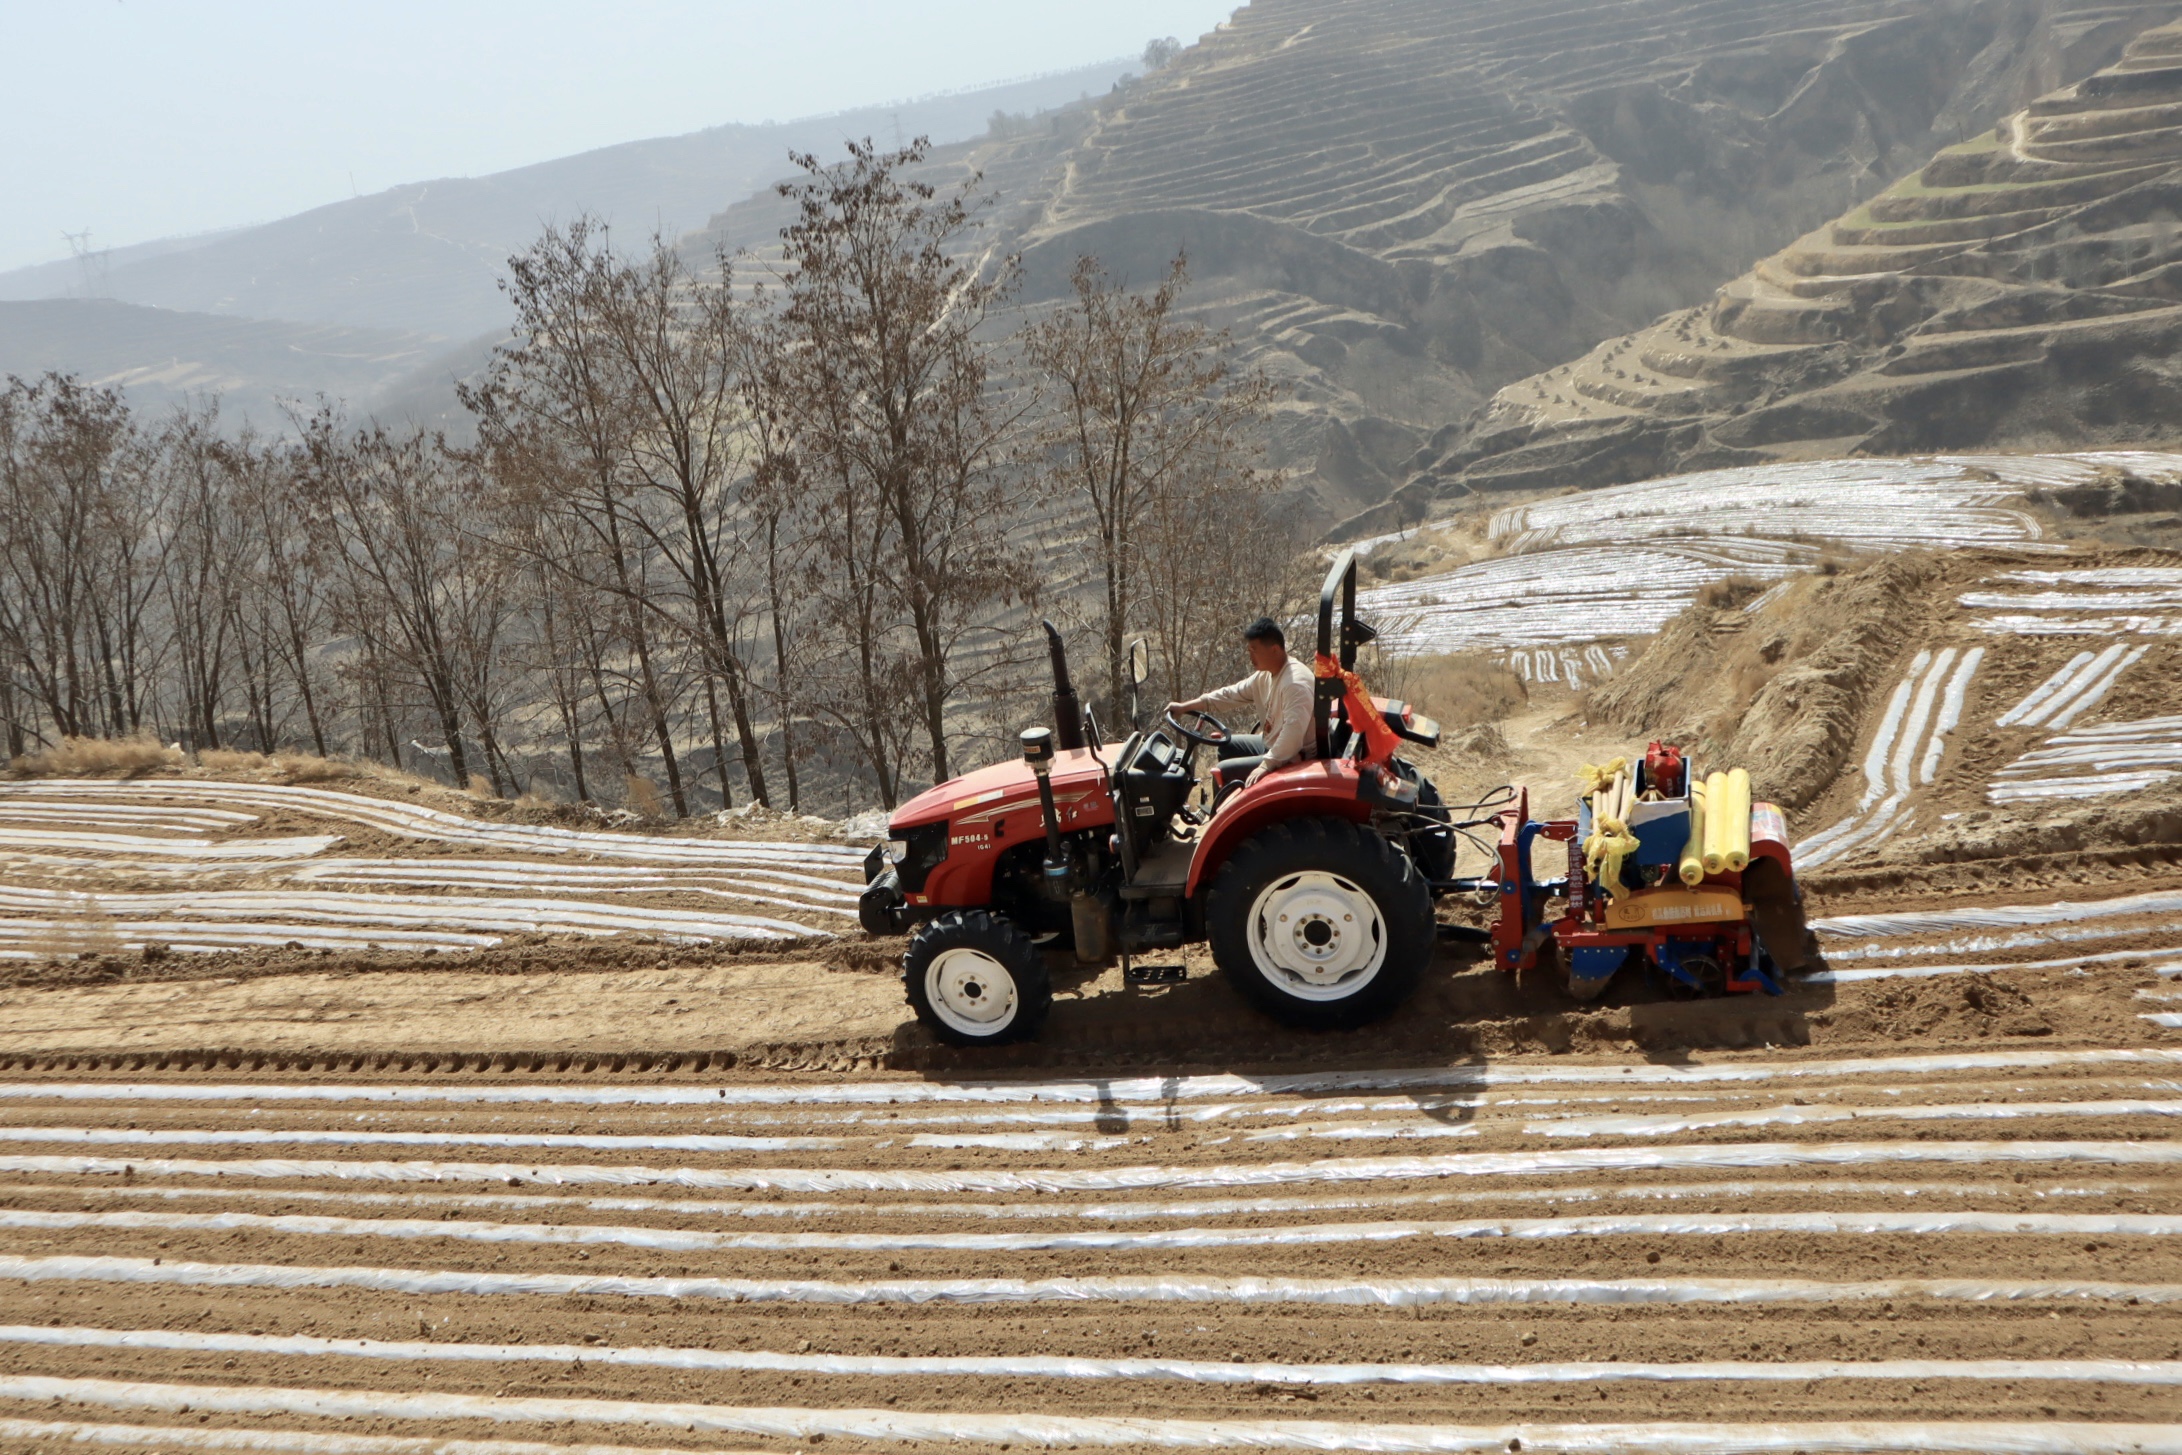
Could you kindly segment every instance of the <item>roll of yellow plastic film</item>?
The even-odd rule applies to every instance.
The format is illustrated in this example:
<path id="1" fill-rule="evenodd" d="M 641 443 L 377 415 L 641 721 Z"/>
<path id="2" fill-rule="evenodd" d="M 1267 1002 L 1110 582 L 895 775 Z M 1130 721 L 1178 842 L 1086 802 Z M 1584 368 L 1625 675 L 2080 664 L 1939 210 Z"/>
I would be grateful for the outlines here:
<path id="1" fill-rule="evenodd" d="M 1726 862 L 1726 851 L 1721 830 L 1729 814 L 1727 775 L 1723 772 L 1715 772 L 1707 776 L 1705 787 L 1708 810 L 1704 817 L 1701 861 L 1706 874 L 1724 873 Z"/>
<path id="2" fill-rule="evenodd" d="M 1678 877 L 1684 885 L 1695 886 L 1701 882 L 1705 873 L 1702 860 L 1705 817 L 1705 790 L 1703 784 L 1692 784 L 1690 794 L 1690 821 L 1689 832 L 1677 864 Z"/>
<path id="3" fill-rule="evenodd" d="M 1723 826 L 1722 841 L 1727 868 L 1734 872 L 1740 872 L 1747 866 L 1750 856 L 1750 828 L 1752 789 L 1748 771 L 1738 768 L 1728 772 L 1727 782 L 1731 799 L 1728 820 Z"/>

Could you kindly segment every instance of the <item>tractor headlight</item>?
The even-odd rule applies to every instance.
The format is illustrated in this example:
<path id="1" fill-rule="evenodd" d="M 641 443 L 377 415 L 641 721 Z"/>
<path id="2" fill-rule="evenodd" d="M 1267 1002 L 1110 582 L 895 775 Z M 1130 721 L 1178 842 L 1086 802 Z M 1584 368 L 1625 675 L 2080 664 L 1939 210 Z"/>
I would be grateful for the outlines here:
<path id="1" fill-rule="evenodd" d="M 889 841 L 886 848 L 893 861 L 903 889 L 910 894 L 923 893 L 928 875 L 948 857 L 948 822 L 938 821 L 901 830 L 901 837 Z"/>

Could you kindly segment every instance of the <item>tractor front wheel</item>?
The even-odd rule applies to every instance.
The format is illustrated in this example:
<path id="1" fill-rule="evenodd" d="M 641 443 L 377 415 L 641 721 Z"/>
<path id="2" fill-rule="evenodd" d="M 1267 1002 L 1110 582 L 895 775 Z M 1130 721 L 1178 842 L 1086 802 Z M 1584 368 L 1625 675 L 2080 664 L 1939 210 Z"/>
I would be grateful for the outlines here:
<path id="1" fill-rule="evenodd" d="M 918 1018 L 943 1042 L 960 1046 L 990 1046 L 1035 1037 L 1051 1005 L 1050 981 L 1044 959 L 1029 937 L 1009 920 L 980 910 L 950 912 L 922 926 L 912 937 L 903 963 L 907 997 Z"/>
<path id="2" fill-rule="evenodd" d="M 1435 935 L 1429 890 L 1407 856 L 1365 826 L 1334 819 L 1304 819 L 1272 825 L 1247 840 L 1221 868 L 1207 902 L 1207 927 L 1219 967 L 1248 999 L 1282 1022 L 1311 1030 L 1359 1026 L 1387 1014 L 1402 1000 L 1431 956 Z"/>

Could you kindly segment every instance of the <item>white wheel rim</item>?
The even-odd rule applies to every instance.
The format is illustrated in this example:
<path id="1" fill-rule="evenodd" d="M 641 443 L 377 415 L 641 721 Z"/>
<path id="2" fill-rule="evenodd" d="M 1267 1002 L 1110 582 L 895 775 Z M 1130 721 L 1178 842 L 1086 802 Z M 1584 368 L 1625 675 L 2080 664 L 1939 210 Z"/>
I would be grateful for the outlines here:
<path id="1" fill-rule="evenodd" d="M 925 977 L 928 1002 L 937 1017 L 954 1031 L 971 1036 L 989 1036 L 1005 1028 L 1014 1019 L 1018 1004 L 1017 987 L 1010 972 L 993 956 L 971 948 L 953 948 L 940 952 L 928 966 Z"/>
<path id="2" fill-rule="evenodd" d="M 1249 948 L 1256 968 L 1269 982 L 1289 994 L 1310 1001 L 1338 1001 L 1354 996 L 1372 981 L 1385 962 L 1387 939 L 1383 917 L 1374 899 L 1354 882 L 1333 873 L 1310 871 L 1282 877 L 1264 889 L 1253 904 L 1248 929 Z"/>

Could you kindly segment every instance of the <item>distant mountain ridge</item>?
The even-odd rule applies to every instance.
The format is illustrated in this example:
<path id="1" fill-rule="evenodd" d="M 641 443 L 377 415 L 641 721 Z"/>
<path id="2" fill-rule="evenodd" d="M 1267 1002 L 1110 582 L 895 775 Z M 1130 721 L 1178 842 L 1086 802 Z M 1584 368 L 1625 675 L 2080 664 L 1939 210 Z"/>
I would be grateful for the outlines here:
<path id="1" fill-rule="evenodd" d="M 246 419 L 264 430 L 283 427 L 282 403 L 295 400 L 308 409 L 318 395 L 354 400 L 372 398 L 428 368 L 446 345 L 433 336 L 389 330 L 250 319 L 150 308 L 104 299 L 0 300 L 0 376 L 34 377 L 62 357 L 85 378 L 125 389 L 137 411 L 154 415 L 178 404 L 219 398 L 224 418 L 236 424 Z"/>
<path id="2" fill-rule="evenodd" d="M 507 256 L 529 245 L 546 222 L 565 222 L 583 211 L 605 218 L 626 234 L 681 233 L 788 171 L 790 150 L 835 151 L 847 137 L 928 134 L 941 143 L 982 133 L 994 112 L 1042 111 L 1108 88 L 1135 63 L 1117 59 L 1006 84 L 781 123 L 722 126 L 680 136 L 634 141 L 481 177 L 414 182 L 256 226 L 120 249 L 87 263 L 97 294 L 120 302 L 195 312 L 415 332 L 458 340 L 507 325 L 512 316 L 496 286 Z M 82 296 L 87 265 L 65 261 L 0 274 L 0 301 Z"/>

